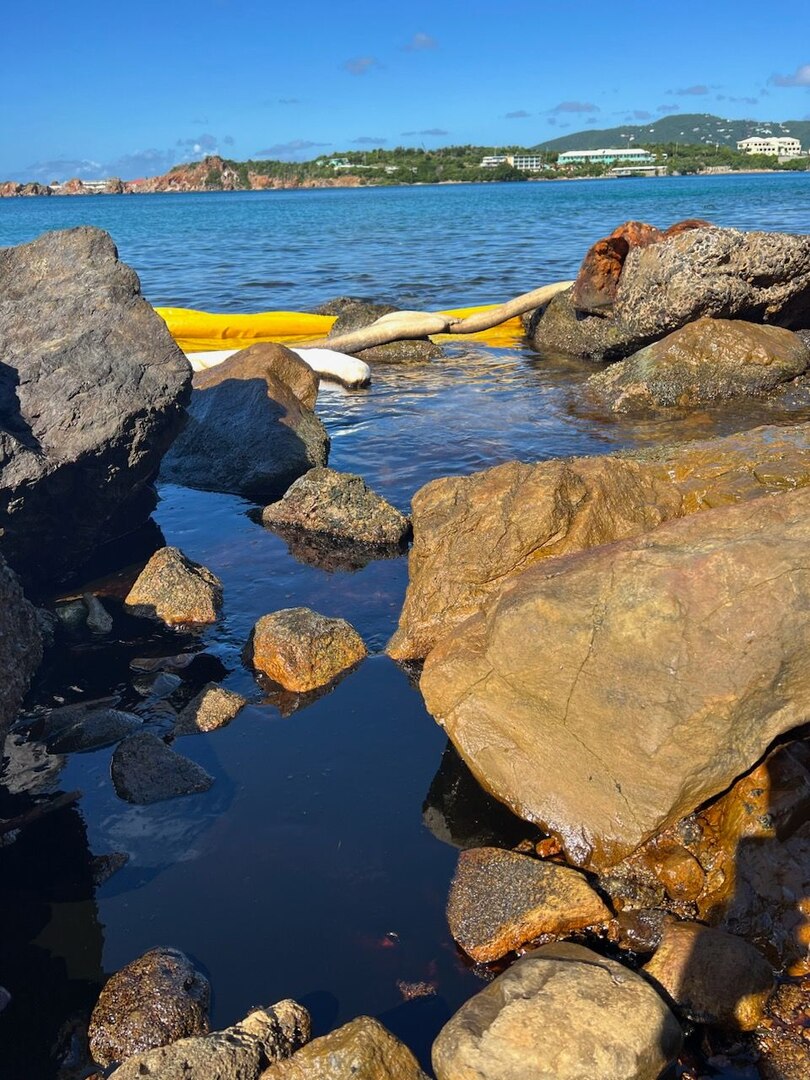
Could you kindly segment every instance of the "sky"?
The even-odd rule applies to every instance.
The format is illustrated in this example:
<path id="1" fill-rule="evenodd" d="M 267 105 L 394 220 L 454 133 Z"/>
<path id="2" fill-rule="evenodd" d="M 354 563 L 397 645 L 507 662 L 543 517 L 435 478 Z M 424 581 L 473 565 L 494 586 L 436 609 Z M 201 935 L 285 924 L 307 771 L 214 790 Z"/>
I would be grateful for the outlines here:
<path id="1" fill-rule="evenodd" d="M 2 20 L 4 90 L 0 104 L 0 179 L 49 181 L 117 175 L 127 179 L 158 174 L 174 164 L 216 152 L 233 159 L 266 158 L 302 160 L 362 147 L 535 144 L 577 130 L 643 123 L 670 113 L 694 112 L 772 121 L 810 119 L 810 4 L 805 0 L 732 0 L 614 1 L 478 0 L 388 1 L 336 0 L 137 0 L 133 4 L 73 5 L 46 0 L 44 4 L 9 3 Z"/>

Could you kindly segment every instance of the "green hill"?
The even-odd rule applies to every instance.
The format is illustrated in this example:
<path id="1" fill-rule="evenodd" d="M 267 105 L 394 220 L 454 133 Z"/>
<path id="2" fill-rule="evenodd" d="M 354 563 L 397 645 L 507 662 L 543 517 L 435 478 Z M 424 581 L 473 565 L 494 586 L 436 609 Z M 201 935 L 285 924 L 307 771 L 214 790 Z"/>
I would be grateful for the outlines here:
<path id="1" fill-rule="evenodd" d="M 631 141 L 637 145 L 672 143 L 736 147 L 737 141 L 753 136 L 789 136 L 800 139 L 804 150 L 810 149 L 810 120 L 775 122 L 748 120 L 729 120 L 709 114 L 678 114 L 640 125 L 626 125 L 600 130 L 586 130 L 541 143 L 534 149 L 552 151 L 585 150 L 627 146 Z"/>

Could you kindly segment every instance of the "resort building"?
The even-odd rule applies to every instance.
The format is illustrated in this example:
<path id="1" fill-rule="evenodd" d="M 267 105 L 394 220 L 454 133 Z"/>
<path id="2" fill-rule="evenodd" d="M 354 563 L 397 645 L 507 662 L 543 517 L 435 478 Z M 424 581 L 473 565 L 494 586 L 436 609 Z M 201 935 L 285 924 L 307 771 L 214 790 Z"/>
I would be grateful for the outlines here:
<path id="1" fill-rule="evenodd" d="M 485 168 L 494 168 L 506 164 L 511 164 L 511 157 L 506 155 L 490 155 L 483 158 L 480 164 L 480 167 Z"/>
<path id="2" fill-rule="evenodd" d="M 617 162 L 625 162 L 640 165 L 651 165 L 655 163 L 655 156 L 648 151 L 641 148 L 628 148 L 622 149 L 612 149 L 578 150 L 562 152 L 558 156 L 557 163 L 561 166 L 573 166 L 591 164 L 613 164 Z"/>
<path id="3" fill-rule="evenodd" d="M 737 150 L 747 154 L 760 154 L 780 157 L 799 157 L 802 152 L 801 144 L 798 139 L 790 137 L 751 137 L 737 142 Z"/>
<path id="4" fill-rule="evenodd" d="M 511 154 L 509 155 L 494 155 L 486 156 L 481 160 L 480 167 L 485 168 L 493 168 L 504 165 L 508 165 L 519 170 L 528 171 L 538 171 L 548 166 L 544 155 L 538 154 Z"/>

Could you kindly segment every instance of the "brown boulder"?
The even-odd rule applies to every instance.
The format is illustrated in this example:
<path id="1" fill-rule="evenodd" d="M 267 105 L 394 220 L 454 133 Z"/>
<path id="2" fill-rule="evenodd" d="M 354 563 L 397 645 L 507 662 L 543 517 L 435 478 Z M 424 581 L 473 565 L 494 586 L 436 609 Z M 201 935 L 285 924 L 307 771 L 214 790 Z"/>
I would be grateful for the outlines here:
<path id="1" fill-rule="evenodd" d="M 218 385 L 229 379 L 275 379 L 287 387 L 306 408 L 313 409 L 317 399 L 320 377 L 309 365 L 294 352 L 279 343 L 256 343 L 238 352 L 221 363 L 196 373 L 193 378 L 193 388 L 202 390 Z"/>
<path id="2" fill-rule="evenodd" d="M 446 634 L 495 595 L 509 578 L 546 558 L 600 545 L 645 532 L 665 521 L 708 508 L 810 483 L 810 424 L 790 428 L 766 427 L 737 435 L 662 448 L 653 452 L 555 460 L 531 465 L 514 461 L 467 477 L 441 478 L 419 489 L 412 501 L 414 539 L 409 558 L 409 583 L 399 625 L 386 650 L 396 659 L 422 658 Z"/>
<path id="3" fill-rule="evenodd" d="M 230 723 L 247 703 L 247 699 L 239 694 L 219 686 L 215 683 L 208 683 L 185 707 L 178 716 L 174 731 L 175 735 L 185 735 L 213 731 Z"/>
<path id="4" fill-rule="evenodd" d="M 656 227 L 637 221 L 629 221 L 618 227 L 607 238 L 597 241 L 586 254 L 573 287 L 572 300 L 575 309 L 597 314 L 604 309 L 612 306 L 625 260 L 631 247 L 642 247 L 660 241 L 662 234 Z"/>
<path id="5" fill-rule="evenodd" d="M 587 384 L 590 391 L 614 412 L 626 413 L 654 408 L 687 408 L 705 405 L 742 396 L 759 396 L 804 373 L 810 365 L 810 349 L 794 332 L 778 327 L 756 325 L 745 321 L 703 318 L 689 324 L 609 368 L 590 377 Z"/>
<path id="6" fill-rule="evenodd" d="M 805 723 L 810 701 L 810 681 L 805 660 L 810 642 L 810 576 L 804 566 L 810 530 L 810 490 L 760 500 L 755 517 L 745 505 L 721 508 L 661 526 L 650 534 L 590 551 L 546 561 L 516 577 L 486 608 L 447 636 L 428 657 L 420 683 L 427 704 L 481 784 L 521 816 L 559 835 L 570 861 L 582 866 L 608 867 L 718 793 L 752 766 L 778 735 Z"/>
<path id="7" fill-rule="evenodd" d="M 260 1080 L 427 1080 L 411 1051 L 374 1018 L 362 1016 L 320 1038 L 315 1039 L 287 1059 L 278 1062 L 262 1073 Z"/>
<path id="8" fill-rule="evenodd" d="M 245 649 L 245 659 L 256 669 L 287 690 L 306 692 L 323 686 L 356 664 L 367 655 L 366 647 L 355 630 L 343 619 L 325 617 L 305 607 L 280 610 L 262 617 L 255 625 Z"/>
<path id="9" fill-rule="evenodd" d="M 672 999 L 687 1018 L 695 1022 L 745 1031 L 753 1031 L 762 1017 L 766 1003 L 774 988 L 774 979 L 771 967 L 755 949 L 741 938 L 697 923 L 667 920 L 664 926 L 661 944 L 650 961 L 643 967 L 646 974 Z"/>
<path id="10" fill-rule="evenodd" d="M 208 981 L 194 966 L 185 954 L 173 948 L 157 948 L 149 951 L 120 970 L 108 980 L 93 1011 L 88 1032 L 90 1050 L 94 1061 L 105 1066 L 119 1062 L 136 1053 L 173 1042 L 184 1037 L 203 1034 L 209 1030 L 208 1013 L 210 1001 L 210 987 Z"/>
<path id="11" fill-rule="evenodd" d="M 447 914 L 450 931 L 455 941 L 477 962 L 491 962 L 541 936 L 563 937 L 572 932 L 610 921 L 611 913 L 581 873 L 566 867 L 497 848 L 480 848 L 464 851 L 460 854 L 448 901 Z"/>
<path id="12" fill-rule="evenodd" d="M 149 560 L 124 600 L 125 606 L 132 614 L 159 618 L 168 625 L 209 624 L 216 621 L 222 601 L 222 585 L 218 578 L 206 568 L 190 560 L 176 547 L 165 547 L 157 551 Z"/>

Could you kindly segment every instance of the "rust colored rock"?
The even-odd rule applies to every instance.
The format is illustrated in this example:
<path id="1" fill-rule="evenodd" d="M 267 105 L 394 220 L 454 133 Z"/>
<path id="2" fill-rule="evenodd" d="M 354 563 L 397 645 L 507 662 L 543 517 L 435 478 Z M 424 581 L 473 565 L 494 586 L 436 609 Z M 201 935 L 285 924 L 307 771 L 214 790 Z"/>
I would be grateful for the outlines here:
<path id="1" fill-rule="evenodd" d="M 669 226 L 663 233 L 661 239 L 667 239 L 693 229 L 706 228 L 713 228 L 712 223 L 701 219 L 685 219 Z"/>
<path id="2" fill-rule="evenodd" d="M 753 765 L 777 736 L 805 723 L 810 707 L 810 674 L 805 660 L 810 644 L 810 576 L 806 568 L 806 548 L 810 535 L 810 489 L 761 500 L 754 516 L 746 505 L 724 507 L 660 526 L 649 534 L 590 551 L 549 560 L 515 577 L 485 608 L 443 639 L 427 658 L 420 684 L 426 703 L 482 785 L 521 816 L 560 836 L 569 860 L 578 865 L 607 868 L 720 792 Z"/>
<path id="3" fill-rule="evenodd" d="M 159 618 L 168 625 L 209 624 L 216 621 L 222 601 L 222 586 L 218 578 L 206 568 L 190 560 L 176 547 L 166 547 L 159 550 L 152 556 L 135 582 L 125 600 L 125 607 L 135 615 Z"/>
<path id="4" fill-rule="evenodd" d="M 261 1074 L 260 1080 L 428 1080 L 411 1051 L 374 1018 L 362 1016 L 324 1036 L 313 1040 L 289 1058 L 273 1065 Z"/>
<path id="5" fill-rule="evenodd" d="M 419 489 L 412 501 L 414 540 L 409 559 L 409 583 L 398 627 L 386 650 L 396 659 L 424 658 L 439 640 L 501 590 L 510 578 L 549 557 L 581 550 L 643 533 L 670 519 L 810 483 L 810 424 L 789 428 L 765 427 L 720 439 L 703 440 L 643 453 L 556 460 L 531 465 L 514 461 L 467 477 L 440 478 Z"/>
<path id="6" fill-rule="evenodd" d="M 760 396 L 804 373 L 810 366 L 810 348 L 796 334 L 780 327 L 762 326 L 742 321 L 704 318 L 689 324 L 613 366 L 590 377 L 587 388 L 614 412 L 629 413 L 661 408 L 687 408 L 706 405 L 739 397 Z"/>
<path id="7" fill-rule="evenodd" d="M 275 379 L 287 387 L 303 405 L 310 409 L 315 407 L 321 377 L 295 353 L 278 343 L 258 343 L 238 352 L 221 363 L 196 373 L 193 378 L 194 389 L 206 389 L 217 385 L 229 379 Z M 271 388 L 274 384 L 270 380 L 267 385 Z"/>
<path id="8" fill-rule="evenodd" d="M 322 687 L 367 656 L 366 647 L 356 631 L 343 619 L 329 618 L 303 607 L 280 610 L 262 617 L 255 625 L 245 649 L 245 658 L 254 668 L 289 690 L 304 692 Z"/>
<path id="9" fill-rule="evenodd" d="M 618 227 L 607 238 L 597 241 L 588 251 L 579 270 L 573 289 L 572 299 L 575 309 L 598 314 L 603 309 L 611 307 L 615 299 L 619 281 L 627 254 L 634 247 L 643 247 L 661 240 L 661 232 L 655 227 L 639 221 L 629 221 Z"/>
<path id="10" fill-rule="evenodd" d="M 764 958 L 749 944 L 739 937 L 693 922 L 678 922 L 669 919 L 664 926 L 661 944 L 643 970 L 677 1005 L 683 1014 L 691 1021 L 744 1031 L 753 1031 L 762 1017 L 766 1003 L 774 988 L 773 971 Z"/>
<path id="11" fill-rule="evenodd" d="M 761 1056 L 757 1064 L 763 1080 L 805 1080 L 810 1074 L 810 1041 L 808 1037 L 808 1017 L 810 1013 L 810 978 L 806 977 L 799 984 L 784 984 L 779 986 L 768 1004 L 767 1014 L 755 1037 L 755 1041 Z"/>
<path id="12" fill-rule="evenodd" d="M 247 703 L 247 699 L 241 695 L 213 683 L 208 683 L 200 692 L 179 714 L 174 731 L 175 735 L 185 735 L 213 731 L 230 723 Z"/>
<path id="13" fill-rule="evenodd" d="M 164 1045 L 189 1036 L 204 1034 L 209 1031 L 208 1012 L 210 1001 L 210 987 L 208 981 L 195 967 L 185 954 L 174 948 L 157 948 L 149 951 L 127 965 L 108 980 L 93 1011 L 88 1031 L 90 1050 L 94 1061 L 105 1066 L 119 1062 L 141 1051 Z"/>
<path id="14" fill-rule="evenodd" d="M 606 923 L 612 918 L 611 913 L 581 873 L 566 867 L 497 848 L 479 848 L 463 851 L 460 856 L 448 899 L 447 916 L 452 936 L 465 952 L 478 962 L 491 962 L 541 936 L 560 938 L 574 931 Z"/>

